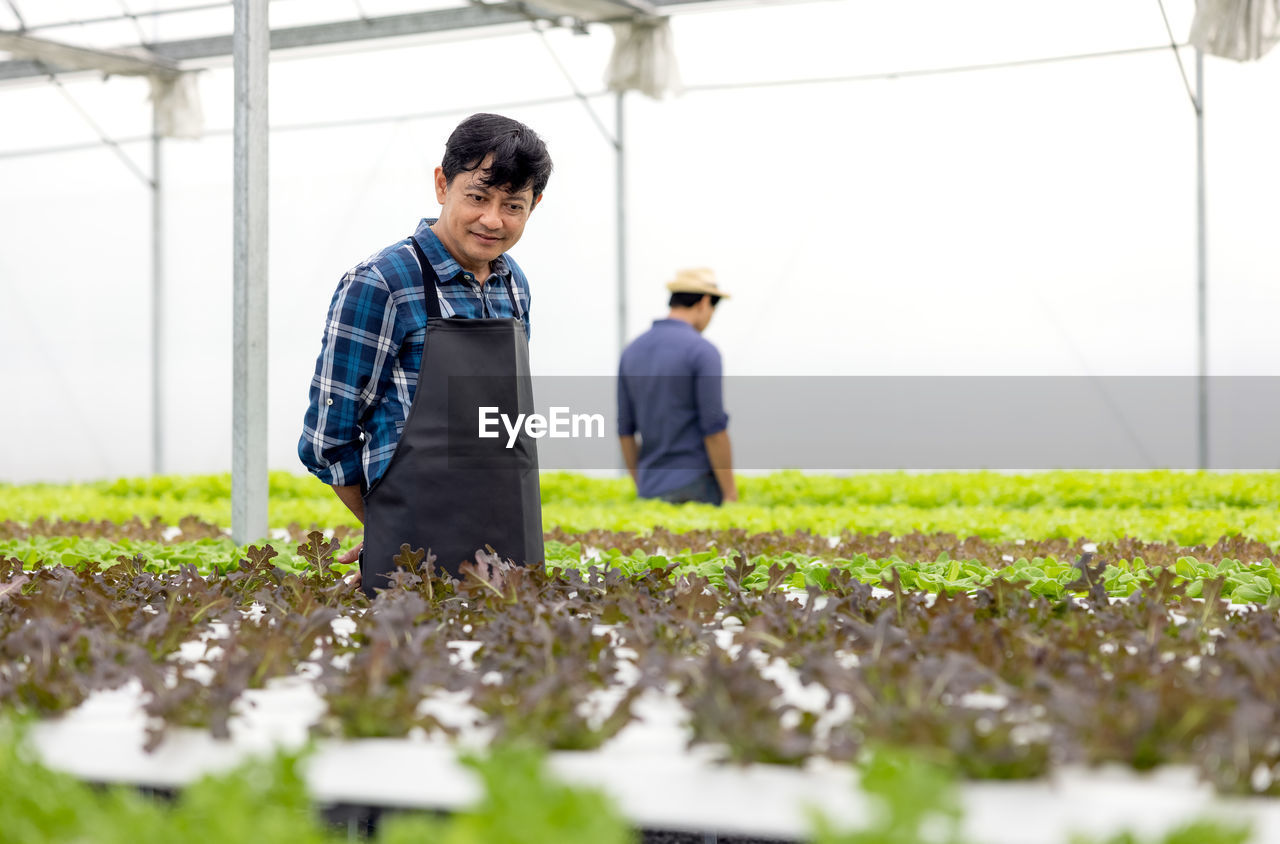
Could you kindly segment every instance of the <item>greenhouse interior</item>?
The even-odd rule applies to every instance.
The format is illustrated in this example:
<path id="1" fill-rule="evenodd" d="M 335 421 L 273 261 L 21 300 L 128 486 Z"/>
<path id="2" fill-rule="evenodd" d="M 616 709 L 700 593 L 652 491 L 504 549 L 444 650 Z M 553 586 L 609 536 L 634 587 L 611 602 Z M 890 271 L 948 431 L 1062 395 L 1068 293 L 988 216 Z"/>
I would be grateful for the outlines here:
<path id="1" fill-rule="evenodd" d="M 1280 263 L 1279 0 L 1080 0 L 1076 3 L 802 0 L 0 0 L 0 352 L 9 407 L 0 422 L 0 839 L 7 842 L 383 842 L 387 844 L 1267 844 L 1280 841 Z"/>

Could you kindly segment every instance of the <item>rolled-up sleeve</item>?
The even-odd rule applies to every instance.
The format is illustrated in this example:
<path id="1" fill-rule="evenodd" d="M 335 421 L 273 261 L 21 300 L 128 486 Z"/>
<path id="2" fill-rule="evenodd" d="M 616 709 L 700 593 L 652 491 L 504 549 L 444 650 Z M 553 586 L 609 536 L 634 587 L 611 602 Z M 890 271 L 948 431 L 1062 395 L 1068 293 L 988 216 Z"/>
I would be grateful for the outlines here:
<path id="1" fill-rule="evenodd" d="M 708 343 L 700 347 L 694 358 L 694 381 L 698 415 L 699 430 L 703 437 L 710 436 L 726 429 L 728 425 L 728 416 L 724 409 L 722 388 L 722 363 L 720 354 L 712 344 Z"/>
<path id="2" fill-rule="evenodd" d="M 363 266 L 347 273 L 340 283 L 329 308 L 322 345 L 309 391 L 309 402 L 298 447 L 299 458 L 309 471 L 328 484 L 351 485 L 364 483 L 362 425 L 378 397 L 386 393 L 400 341 L 396 329 L 396 309 L 385 282 L 377 272 Z"/>

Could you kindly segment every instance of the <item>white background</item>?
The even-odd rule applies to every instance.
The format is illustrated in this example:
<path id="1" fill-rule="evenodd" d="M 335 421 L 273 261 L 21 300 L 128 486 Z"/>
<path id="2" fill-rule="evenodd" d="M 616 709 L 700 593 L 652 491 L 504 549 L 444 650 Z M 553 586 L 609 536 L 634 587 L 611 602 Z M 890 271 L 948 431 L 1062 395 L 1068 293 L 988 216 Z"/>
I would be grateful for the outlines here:
<path id="1" fill-rule="evenodd" d="M 666 312 L 664 283 L 679 266 L 711 265 L 734 298 L 722 305 L 707 335 L 722 350 L 728 374 L 1193 374 L 1196 366 L 1195 118 L 1173 51 L 922 77 L 715 90 L 701 86 L 885 73 L 1167 44 L 1157 0 L 837 2 L 679 13 L 672 23 L 686 94 L 659 102 L 628 94 L 626 106 L 630 337 Z M 0 85 L 0 481 L 54 480 L 146 474 L 150 450 L 150 199 L 147 187 L 108 148 L 12 155 L 97 139 L 77 110 L 47 81 Z M 472 38 L 434 36 L 274 55 L 270 73 L 271 143 L 269 460 L 272 467 L 300 471 L 295 448 L 327 306 L 343 270 L 407 233 L 436 207 L 429 179 L 451 127 L 472 110 L 572 93 L 542 39 L 518 26 Z M 230 467 L 232 71 L 220 61 L 199 77 L 207 137 L 165 143 L 167 281 L 164 402 L 167 472 L 227 471 Z M 1209 232 L 1209 361 L 1212 374 L 1280 374 L 1280 198 L 1280 57 L 1247 64 L 1206 57 Z M 515 255 L 533 281 L 533 367 L 541 374 L 609 374 L 617 362 L 614 152 L 579 101 L 499 109 L 530 124 L 546 138 L 557 169 Z M 112 137 L 142 139 L 151 129 L 145 81 L 67 76 L 65 89 Z M 582 91 L 599 93 L 613 38 L 606 26 L 585 36 L 554 29 L 545 38 Z M 1167 0 L 1174 34 L 1185 40 L 1193 10 L 1192 0 Z M 150 170 L 149 143 L 137 139 L 121 146 L 143 171 Z M 591 104 L 612 132 L 613 97 L 592 96 Z M 297 1 L 272 4 L 273 26 L 287 25 Z M 160 21 L 160 39 L 187 37 L 174 15 Z M 320 129 L 299 125 L 354 120 L 374 121 Z M 101 45 L 138 39 L 125 28 Z M 43 34 L 74 41 L 72 28 Z M 1182 51 L 1194 83 L 1194 53 Z"/>

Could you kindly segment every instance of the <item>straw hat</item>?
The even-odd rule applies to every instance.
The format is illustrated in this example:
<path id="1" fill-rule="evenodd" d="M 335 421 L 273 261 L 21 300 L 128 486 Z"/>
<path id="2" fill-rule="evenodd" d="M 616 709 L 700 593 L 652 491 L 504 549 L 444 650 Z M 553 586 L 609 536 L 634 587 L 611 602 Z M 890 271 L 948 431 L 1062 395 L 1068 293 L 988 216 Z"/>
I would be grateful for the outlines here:
<path id="1" fill-rule="evenodd" d="M 729 294 L 718 288 L 714 272 L 709 268 L 692 268 L 677 271 L 675 279 L 667 283 L 666 287 L 670 292 L 683 293 L 707 294 L 724 299 L 729 298 Z"/>

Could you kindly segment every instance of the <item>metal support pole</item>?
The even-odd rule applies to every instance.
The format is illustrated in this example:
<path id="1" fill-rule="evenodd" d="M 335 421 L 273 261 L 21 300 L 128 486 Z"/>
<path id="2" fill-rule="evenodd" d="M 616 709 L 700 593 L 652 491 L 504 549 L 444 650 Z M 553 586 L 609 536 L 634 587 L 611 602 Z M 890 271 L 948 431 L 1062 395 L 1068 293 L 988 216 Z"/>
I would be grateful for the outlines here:
<path id="1" fill-rule="evenodd" d="M 235 25 L 233 38 L 234 74 L 234 227 L 232 537 L 239 545 L 266 537 L 268 527 L 268 485 L 266 455 L 267 402 L 268 138 L 267 84 L 269 52 L 267 0 L 234 0 Z"/>
<path id="2" fill-rule="evenodd" d="M 1205 110 L 1203 64 L 1203 52 L 1196 50 L 1196 110 L 1197 172 L 1197 318 L 1198 340 L 1197 382 L 1198 418 L 1198 466 L 1202 471 L 1209 468 L 1208 360 L 1207 345 L 1207 259 L 1204 118 Z"/>
<path id="3" fill-rule="evenodd" d="M 627 297 L 626 220 L 624 110 L 624 102 L 625 92 L 618 91 L 615 100 L 616 195 L 617 255 L 618 337 L 618 350 L 625 348 L 627 337 Z"/>
<path id="4" fill-rule="evenodd" d="M 151 474 L 160 474 L 164 472 L 163 382 L 164 378 L 163 362 L 164 350 L 164 247 L 162 169 L 163 146 L 160 131 L 159 99 L 153 105 L 152 156 L 152 206 L 151 211 L 152 233 L 152 264 L 151 387 L 152 429 Z"/>

